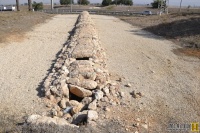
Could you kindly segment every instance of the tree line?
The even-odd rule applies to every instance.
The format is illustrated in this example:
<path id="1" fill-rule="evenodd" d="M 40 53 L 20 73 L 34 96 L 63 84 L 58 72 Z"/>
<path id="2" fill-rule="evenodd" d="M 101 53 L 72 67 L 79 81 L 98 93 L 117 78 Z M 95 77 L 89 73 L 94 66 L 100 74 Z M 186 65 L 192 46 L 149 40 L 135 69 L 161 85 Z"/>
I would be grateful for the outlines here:
<path id="1" fill-rule="evenodd" d="M 102 6 L 117 5 L 133 5 L 133 1 L 131 0 L 112 0 L 114 1 L 110 0 L 103 0 L 102 2 Z M 32 9 L 38 10 L 43 9 L 43 4 L 42 2 L 38 3 L 34 2 L 33 3 L 32 5 L 32 0 L 28 0 L 28 7 L 29 11 L 32 11 Z M 163 8 L 159 6 L 163 5 L 161 6 L 166 7 L 167 7 L 167 0 L 153 0 L 153 2 L 151 4 L 153 8 Z M 73 5 L 74 1 L 75 0 L 60 0 L 60 4 L 63 5 L 67 5 L 72 3 Z M 77 3 L 81 5 L 86 5 L 90 4 L 90 1 L 88 0 L 78 0 Z M 17 11 L 21 10 L 19 8 L 19 0 L 16 0 L 16 3 Z M 180 7 L 179 11 L 181 11 L 182 3 L 183 0 L 180 0 Z"/>
<path id="2" fill-rule="evenodd" d="M 74 0 L 60 0 L 60 4 L 62 5 L 66 5 L 71 4 L 72 1 L 72 4 L 74 4 Z M 89 0 L 78 0 L 77 3 L 81 5 L 86 5 L 90 4 Z"/>
<path id="3" fill-rule="evenodd" d="M 133 5 L 133 1 L 131 0 L 112 0 L 114 1 L 110 0 L 103 0 L 102 3 L 103 6 L 114 5 Z"/>
<path id="4" fill-rule="evenodd" d="M 122 5 L 120 4 L 127 5 L 133 5 L 133 1 L 131 0 L 113 0 L 115 1 L 109 0 L 103 0 L 102 2 L 102 6 L 106 6 L 115 4 L 116 5 Z M 90 4 L 89 0 L 78 0 L 77 3 L 81 5 L 86 5 Z M 63 5 L 67 5 L 71 3 L 71 0 L 60 0 L 60 4 Z M 72 0 L 72 3 L 74 3 L 74 0 Z"/>
<path id="5" fill-rule="evenodd" d="M 154 0 L 151 4 L 153 8 L 163 8 L 159 6 L 161 5 L 165 7 L 167 6 L 167 2 L 166 4 L 167 0 Z M 179 12 L 180 11 L 181 13 L 182 4 L 183 0 L 180 0 Z M 169 0 L 168 1 L 169 3 Z"/>
<path id="6" fill-rule="evenodd" d="M 38 3 L 34 1 L 32 4 L 32 0 L 28 0 L 28 10 L 31 11 L 34 9 L 35 10 L 39 10 L 43 9 L 43 3 L 42 2 Z M 16 3 L 17 11 L 20 11 L 19 6 L 19 0 L 16 0 Z"/>

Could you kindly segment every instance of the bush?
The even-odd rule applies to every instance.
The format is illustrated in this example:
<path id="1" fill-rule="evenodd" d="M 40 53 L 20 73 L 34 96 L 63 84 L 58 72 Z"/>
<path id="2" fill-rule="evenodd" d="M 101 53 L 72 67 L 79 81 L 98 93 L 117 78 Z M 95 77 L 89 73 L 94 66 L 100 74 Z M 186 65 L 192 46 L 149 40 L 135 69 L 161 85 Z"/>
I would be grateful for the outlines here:
<path id="1" fill-rule="evenodd" d="M 160 7 L 161 3 L 165 8 L 166 4 L 166 1 L 160 0 L 153 0 L 155 1 L 151 3 L 152 7 L 155 8 L 162 8 Z"/>
<path id="2" fill-rule="evenodd" d="M 107 6 L 111 4 L 112 0 L 103 0 L 102 3 L 103 6 Z"/>
<path id="3" fill-rule="evenodd" d="M 62 5 L 66 5 L 71 4 L 71 0 L 60 0 L 60 4 Z M 72 0 L 72 5 L 74 2 L 74 0 Z"/>
<path id="4" fill-rule="evenodd" d="M 78 4 L 83 5 L 87 5 L 91 3 L 87 0 L 78 0 Z"/>
<path id="5" fill-rule="evenodd" d="M 133 1 L 131 0 L 116 0 L 112 1 L 108 0 L 103 0 L 102 3 L 103 6 L 107 6 L 111 4 L 115 4 L 120 5 L 120 4 L 125 5 L 133 5 Z"/>
<path id="6" fill-rule="evenodd" d="M 38 3 L 37 3 L 34 1 L 32 5 L 34 10 L 36 11 L 44 9 L 43 8 L 43 3 L 42 2 Z"/>

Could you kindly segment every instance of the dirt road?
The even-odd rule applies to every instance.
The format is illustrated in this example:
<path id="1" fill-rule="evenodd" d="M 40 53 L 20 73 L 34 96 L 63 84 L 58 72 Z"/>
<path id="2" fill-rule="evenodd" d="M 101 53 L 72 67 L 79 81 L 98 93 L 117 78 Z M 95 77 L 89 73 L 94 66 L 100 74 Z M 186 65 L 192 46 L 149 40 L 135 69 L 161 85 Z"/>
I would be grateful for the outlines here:
<path id="1" fill-rule="evenodd" d="M 171 123 L 176 123 L 185 124 L 193 122 L 200 122 L 200 96 L 200 60 L 196 58 L 176 55 L 173 51 L 178 47 L 171 42 L 135 27 L 116 18 L 108 16 L 92 16 L 96 24 L 103 47 L 106 49 L 108 69 L 113 75 L 119 75 L 119 77 L 125 77 L 123 84 L 131 83 L 133 87 L 129 88 L 122 86 L 121 90 L 124 91 L 127 96 L 130 100 L 135 113 L 138 118 L 148 120 L 149 129 L 145 132 L 167 132 L 167 126 Z M 133 91 L 140 92 L 144 95 L 142 98 L 136 99 L 132 98 L 129 93 Z M 130 127 L 134 122 L 130 121 Z"/>
<path id="2" fill-rule="evenodd" d="M 56 54 L 60 51 L 64 44 L 67 40 L 70 32 L 73 28 L 77 18 L 77 15 L 66 15 L 68 16 L 61 15 L 57 15 L 47 22 L 36 26 L 33 31 L 27 33 L 25 38 L 25 40 L 18 41 L 12 40 L 13 42 L 6 46 L 0 49 L 0 97 L 0 129 L 9 128 L 13 128 L 13 124 L 14 125 L 20 122 L 22 116 L 26 116 L 33 113 L 37 113 L 41 114 L 45 109 L 43 104 L 41 104 L 41 100 L 38 95 L 38 88 L 40 87 L 41 83 L 46 76 L 53 62 L 56 58 Z"/>
<path id="3" fill-rule="evenodd" d="M 96 16 L 92 16 L 95 22 L 102 46 L 106 49 L 108 69 L 114 77 L 126 77 L 122 81 L 121 90 L 126 93 L 124 101 L 130 101 L 131 105 L 131 109 L 117 106 L 118 110 L 125 110 L 120 116 L 116 109 L 116 114 L 119 119 L 125 119 L 134 114 L 135 118 L 144 119 L 149 126 L 144 130 L 138 128 L 139 132 L 159 132 L 167 132 L 167 127 L 169 123 L 183 123 L 200 122 L 199 106 L 200 102 L 200 91 L 198 90 L 200 87 L 200 60 L 197 58 L 175 55 L 178 53 L 173 52 L 178 46 L 162 38 L 151 34 L 113 17 L 107 16 Z M 75 23 L 77 16 L 73 15 L 64 16 L 58 15 L 51 20 L 44 24 L 38 26 L 26 35 L 26 39 L 19 42 L 14 42 L 0 49 L 0 106 L 0 127 L 13 128 L 13 125 L 20 124 L 21 117 L 34 113 L 39 114 L 44 113 L 45 109 L 38 94 L 38 89 L 46 76 L 57 54 L 61 49 L 67 38 Z M 140 98 L 134 99 L 129 93 L 133 91 L 140 92 L 144 95 Z M 135 120 L 131 118 L 126 126 L 132 128 Z M 132 86 L 128 89 L 125 85 L 130 82 Z M 117 132 L 122 126 L 115 126 Z M 127 127 L 127 131 L 132 132 Z"/>

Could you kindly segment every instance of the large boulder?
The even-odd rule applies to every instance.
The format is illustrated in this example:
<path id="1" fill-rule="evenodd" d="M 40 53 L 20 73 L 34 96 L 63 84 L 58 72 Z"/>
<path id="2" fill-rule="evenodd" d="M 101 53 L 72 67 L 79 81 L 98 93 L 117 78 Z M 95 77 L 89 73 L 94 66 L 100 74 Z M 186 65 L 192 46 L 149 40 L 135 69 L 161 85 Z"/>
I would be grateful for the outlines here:
<path id="1" fill-rule="evenodd" d="M 70 92 L 77 96 L 82 98 L 90 96 L 92 96 L 92 92 L 89 90 L 87 90 L 83 88 L 73 85 L 70 85 Z"/>

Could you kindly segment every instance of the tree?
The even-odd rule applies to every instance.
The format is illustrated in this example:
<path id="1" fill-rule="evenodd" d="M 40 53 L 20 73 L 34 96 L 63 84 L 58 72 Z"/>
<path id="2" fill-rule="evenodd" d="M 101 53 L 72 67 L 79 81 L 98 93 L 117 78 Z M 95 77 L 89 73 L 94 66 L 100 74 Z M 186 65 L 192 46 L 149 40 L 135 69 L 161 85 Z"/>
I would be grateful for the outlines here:
<path id="1" fill-rule="evenodd" d="M 133 1 L 131 0 L 126 0 L 125 6 L 126 5 L 133 5 Z"/>
<path id="2" fill-rule="evenodd" d="M 66 5 L 71 4 L 71 0 L 60 0 L 60 4 L 62 5 Z M 74 0 L 72 0 L 72 5 L 74 2 Z"/>
<path id="3" fill-rule="evenodd" d="M 114 0 L 114 2 L 113 0 L 111 4 L 116 4 L 117 5 L 121 4 L 126 5 L 133 5 L 133 1 L 131 0 Z"/>
<path id="4" fill-rule="evenodd" d="M 17 11 L 21 10 L 19 8 L 19 0 L 16 0 L 16 3 Z"/>
<path id="5" fill-rule="evenodd" d="M 32 11 L 32 0 L 28 0 L 28 3 L 29 11 Z"/>
<path id="6" fill-rule="evenodd" d="M 112 0 L 103 0 L 102 3 L 103 6 L 107 6 L 111 4 L 112 2 Z"/>
<path id="7" fill-rule="evenodd" d="M 182 0 L 180 1 L 180 5 L 179 12 L 181 12 L 182 2 Z"/>
<path id="8" fill-rule="evenodd" d="M 91 3 L 87 0 L 78 0 L 78 4 L 83 5 L 87 5 Z"/>
<path id="9" fill-rule="evenodd" d="M 37 4 L 34 0 L 32 7 L 33 5 L 33 8 L 35 11 L 40 10 L 44 9 L 43 8 L 43 3 L 42 2 L 38 3 Z"/>
<path id="10" fill-rule="evenodd" d="M 189 4 L 187 8 L 188 8 L 188 12 L 190 10 L 191 6 Z"/>
<path id="11" fill-rule="evenodd" d="M 154 0 L 151 4 L 153 8 L 163 8 L 160 6 L 166 6 L 166 0 Z"/>

